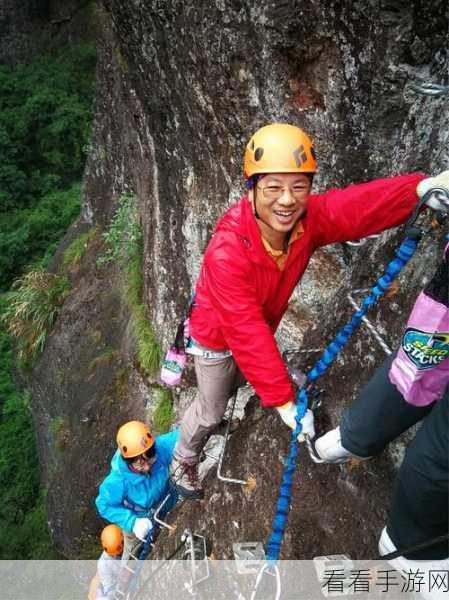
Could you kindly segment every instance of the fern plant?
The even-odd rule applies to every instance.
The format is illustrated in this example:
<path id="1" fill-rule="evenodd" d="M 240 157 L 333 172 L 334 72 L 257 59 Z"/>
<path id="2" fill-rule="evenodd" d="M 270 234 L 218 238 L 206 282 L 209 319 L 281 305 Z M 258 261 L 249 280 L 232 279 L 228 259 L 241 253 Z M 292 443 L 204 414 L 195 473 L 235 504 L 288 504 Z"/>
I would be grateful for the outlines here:
<path id="1" fill-rule="evenodd" d="M 103 264 L 113 261 L 128 261 L 135 257 L 139 250 L 142 238 L 138 209 L 135 196 L 132 194 L 126 193 L 121 196 L 118 202 L 118 207 L 112 219 L 108 230 L 103 235 L 107 245 L 106 251 L 98 260 L 98 264 Z"/>

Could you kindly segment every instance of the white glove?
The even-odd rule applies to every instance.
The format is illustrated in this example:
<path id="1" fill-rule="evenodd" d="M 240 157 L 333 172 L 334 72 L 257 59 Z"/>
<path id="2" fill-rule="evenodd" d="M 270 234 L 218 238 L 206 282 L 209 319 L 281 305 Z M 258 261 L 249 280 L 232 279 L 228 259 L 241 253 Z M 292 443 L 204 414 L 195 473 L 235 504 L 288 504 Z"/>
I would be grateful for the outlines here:
<path id="1" fill-rule="evenodd" d="M 434 188 L 439 188 L 446 191 L 447 196 L 445 197 L 443 193 L 436 193 L 430 196 L 430 198 L 426 201 L 426 205 L 435 210 L 439 211 L 448 212 L 449 208 L 449 170 L 447 170 L 434 177 L 430 177 L 422 180 L 418 185 L 416 190 L 419 197 L 421 198 L 428 192 Z"/>
<path id="2" fill-rule="evenodd" d="M 141 540 L 141 541 L 145 541 L 149 533 L 153 529 L 153 524 L 150 519 L 145 517 L 146 518 L 137 518 L 134 525 L 133 532 L 137 538 Z"/>
<path id="3" fill-rule="evenodd" d="M 295 418 L 297 410 L 296 404 L 292 402 L 284 406 L 276 407 L 280 416 L 286 425 L 292 429 L 296 429 L 296 422 Z M 313 412 L 309 409 L 307 409 L 306 413 L 301 421 L 302 427 L 302 431 L 298 436 L 298 442 L 303 442 L 306 440 L 306 436 L 313 438 L 315 435 Z"/>

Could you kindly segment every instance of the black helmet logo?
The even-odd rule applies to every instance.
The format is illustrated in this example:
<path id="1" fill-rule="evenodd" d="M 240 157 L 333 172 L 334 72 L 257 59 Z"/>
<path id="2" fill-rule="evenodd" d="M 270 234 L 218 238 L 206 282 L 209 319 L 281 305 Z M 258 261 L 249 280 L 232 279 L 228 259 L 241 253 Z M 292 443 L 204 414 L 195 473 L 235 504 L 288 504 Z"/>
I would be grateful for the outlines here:
<path id="1" fill-rule="evenodd" d="M 303 144 L 296 149 L 292 152 L 297 167 L 299 168 L 303 163 L 307 161 L 307 155 L 306 153 Z"/>
<path id="2" fill-rule="evenodd" d="M 255 152 L 254 157 L 256 161 L 262 160 L 261 159 L 264 153 L 264 149 L 262 147 L 258 147 Z"/>

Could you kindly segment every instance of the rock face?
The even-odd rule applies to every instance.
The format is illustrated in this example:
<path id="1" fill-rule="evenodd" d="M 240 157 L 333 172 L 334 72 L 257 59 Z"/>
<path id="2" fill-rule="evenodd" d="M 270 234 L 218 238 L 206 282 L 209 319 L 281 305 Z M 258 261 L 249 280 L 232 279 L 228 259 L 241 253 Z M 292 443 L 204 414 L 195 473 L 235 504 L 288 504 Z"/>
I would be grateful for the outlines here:
<path id="1" fill-rule="evenodd" d="M 64 2 L 60 0 L 23 0 L 19 2 L 12 0 L 0 0 L 0 64 L 12 66 L 22 63 L 26 63 L 35 58 L 42 52 L 48 52 L 59 47 L 63 44 L 70 43 L 93 38 L 92 26 L 94 21 L 92 8 L 93 2 L 86 0 L 68 0 Z"/>
<path id="2" fill-rule="evenodd" d="M 157 337 L 165 348 L 171 340 L 197 274 L 203 252 L 217 217 L 242 194 L 241 160 L 245 143 L 256 128 L 270 121 L 294 122 L 313 134 L 319 162 L 316 190 L 412 170 L 435 172 L 449 166 L 449 97 L 431 98 L 404 93 L 406 82 L 420 80 L 448 83 L 448 6 L 442 1 L 299 2 L 295 0 L 249 3 L 221 0 L 211 2 L 142 0 L 98 0 L 99 53 L 98 87 L 93 138 L 84 181 L 83 214 L 64 244 L 90 226 L 106 229 L 122 192 L 132 192 L 138 199 L 144 238 L 144 296 Z M 71 273 L 73 288 L 30 382 L 53 533 L 58 549 L 69 557 L 78 557 L 85 551 L 85 540 L 99 531 L 93 501 L 113 450 L 115 430 L 124 419 L 150 416 L 152 382 L 142 378 L 137 367 L 127 308 L 117 291 L 119 273 L 116 267 L 98 269 L 94 258 L 101 246 L 100 236 L 89 248 L 78 272 Z M 305 455 L 300 458 L 298 483 L 283 554 L 289 558 L 309 558 L 319 554 L 347 552 L 358 558 L 373 556 L 388 503 L 393 457 L 389 453 L 353 471 L 313 466 Z M 258 486 L 250 496 L 210 478 L 206 504 L 179 508 L 179 523 L 206 530 L 218 559 L 231 556 L 231 542 L 265 538 L 270 528 L 288 436 L 273 412 L 262 412 L 250 403 L 247 419 L 231 441 L 229 460 L 233 473 L 254 474 Z M 350 313 L 346 291 L 368 286 L 381 272 L 400 236 L 390 231 L 361 249 L 333 247 L 317 252 L 294 297 L 279 334 L 281 346 L 323 347 Z M 335 425 L 342 410 L 384 357 L 367 331 L 361 331 L 325 378 L 326 400 L 323 421 Z M 434 268 L 442 245 L 442 234 L 428 235 L 412 264 L 401 277 L 401 289 L 371 317 L 391 345 L 397 344 L 409 307 Z M 58 416 L 64 419 L 66 442 L 56 449 L 51 424 Z M 109 360 L 91 362 L 110 351 L 117 353 Z M 183 388 L 179 403 L 192 392 Z"/>

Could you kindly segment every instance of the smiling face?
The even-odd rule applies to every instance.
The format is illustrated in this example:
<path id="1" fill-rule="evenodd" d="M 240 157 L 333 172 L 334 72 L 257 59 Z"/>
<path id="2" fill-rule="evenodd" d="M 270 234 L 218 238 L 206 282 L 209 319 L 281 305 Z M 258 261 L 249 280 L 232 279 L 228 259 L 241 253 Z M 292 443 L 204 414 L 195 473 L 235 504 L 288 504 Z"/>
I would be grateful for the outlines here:
<path id="1" fill-rule="evenodd" d="M 147 474 L 150 472 L 153 465 L 156 461 L 156 450 L 154 444 L 151 448 L 142 454 L 127 460 L 133 471 L 143 474 Z"/>
<path id="2" fill-rule="evenodd" d="M 300 217 L 304 215 L 306 210 L 312 182 L 307 174 L 285 173 L 282 174 L 268 174 L 259 179 L 253 193 L 250 197 L 256 214 L 258 218 L 257 222 L 262 234 L 275 247 L 281 245 L 286 238 L 288 233 L 294 226 Z"/>

